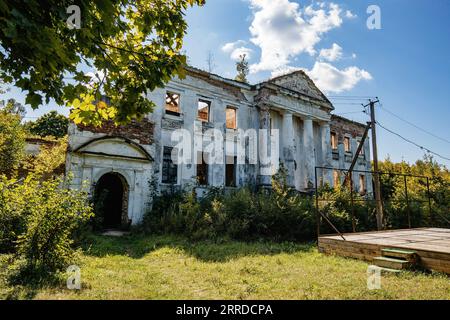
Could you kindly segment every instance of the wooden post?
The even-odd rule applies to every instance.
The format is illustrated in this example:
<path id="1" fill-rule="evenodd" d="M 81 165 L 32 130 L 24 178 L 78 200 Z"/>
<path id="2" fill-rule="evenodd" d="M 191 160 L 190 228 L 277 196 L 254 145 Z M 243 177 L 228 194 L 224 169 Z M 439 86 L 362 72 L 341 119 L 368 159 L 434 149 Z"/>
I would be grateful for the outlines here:
<path id="1" fill-rule="evenodd" d="M 373 151 L 374 173 L 374 178 L 376 207 L 376 214 L 377 226 L 378 230 L 383 230 L 383 206 L 381 196 L 381 190 L 379 176 L 378 160 L 377 145 L 376 131 L 375 108 L 375 103 L 379 102 L 378 100 L 376 101 L 370 101 L 369 105 L 370 105 L 371 124 L 372 130 L 372 145 Z"/>

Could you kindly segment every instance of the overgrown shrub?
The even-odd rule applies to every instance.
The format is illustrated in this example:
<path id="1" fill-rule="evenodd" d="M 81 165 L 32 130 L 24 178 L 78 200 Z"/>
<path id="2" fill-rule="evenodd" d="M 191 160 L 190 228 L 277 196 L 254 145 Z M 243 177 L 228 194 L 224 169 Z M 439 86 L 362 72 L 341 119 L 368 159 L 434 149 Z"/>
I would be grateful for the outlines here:
<path id="1" fill-rule="evenodd" d="M 301 195 L 285 186 L 285 171 L 274 177 L 272 191 L 263 190 L 256 192 L 244 187 L 233 191 L 214 188 L 202 199 L 198 199 L 194 191 L 167 193 L 155 198 L 152 210 L 146 214 L 142 227 L 145 231 L 155 233 L 169 233 L 182 234 L 192 239 L 215 239 L 223 237 L 227 237 L 239 240 L 253 240 L 261 238 L 276 240 L 289 240 L 312 239 L 315 228 L 314 208 L 310 197 Z"/>
<path id="2" fill-rule="evenodd" d="M 72 246 L 75 234 L 93 215 L 91 206 L 88 201 L 87 194 L 81 191 L 69 189 L 61 178 L 45 181 L 29 176 L 21 181 L 9 180 L 3 177 L 0 181 L 1 185 L 0 206 L 0 237 L 3 251 L 15 252 L 17 260 L 25 260 L 27 270 L 43 270 L 50 272 L 62 269 L 70 263 L 75 251 Z"/>

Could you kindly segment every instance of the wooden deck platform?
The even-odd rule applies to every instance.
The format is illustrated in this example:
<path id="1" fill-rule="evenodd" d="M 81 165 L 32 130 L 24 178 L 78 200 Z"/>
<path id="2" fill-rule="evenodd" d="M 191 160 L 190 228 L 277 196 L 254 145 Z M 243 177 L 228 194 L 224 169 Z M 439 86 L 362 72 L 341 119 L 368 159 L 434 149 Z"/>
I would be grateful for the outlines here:
<path id="1" fill-rule="evenodd" d="M 328 235 L 320 236 L 318 240 L 319 251 L 328 254 L 333 254 L 365 260 L 371 262 L 373 258 L 381 256 L 381 250 L 390 248 L 401 249 L 405 249 L 416 252 L 420 259 L 418 264 L 427 269 L 442 272 L 450 274 L 450 229 L 430 228 L 421 228 L 419 229 L 407 229 L 375 232 L 371 232 L 344 234 L 345 240 L 338 235 Z"/>

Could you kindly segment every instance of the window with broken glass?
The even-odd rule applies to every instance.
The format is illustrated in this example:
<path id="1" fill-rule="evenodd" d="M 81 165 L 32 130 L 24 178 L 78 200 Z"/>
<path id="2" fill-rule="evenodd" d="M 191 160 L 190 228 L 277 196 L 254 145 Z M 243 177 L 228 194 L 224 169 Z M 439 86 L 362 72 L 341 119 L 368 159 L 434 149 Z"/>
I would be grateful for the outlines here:
<path id="1" fill-rule="evenodd" d="M 172 160 L 172 154 L 173 148 L 171 147 L 164 147 L 163 155 L 162 172 L 162 183 L 167 184 L 177 184 L 177 179 L 178 167 Z"/>

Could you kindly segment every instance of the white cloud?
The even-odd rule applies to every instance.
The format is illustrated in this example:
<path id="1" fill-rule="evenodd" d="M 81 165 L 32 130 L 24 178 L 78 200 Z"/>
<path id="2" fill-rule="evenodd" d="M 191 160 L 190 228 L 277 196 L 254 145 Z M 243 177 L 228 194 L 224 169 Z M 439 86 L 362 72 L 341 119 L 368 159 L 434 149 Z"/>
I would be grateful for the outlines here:
<path id="1" fill-rule="evenodd" d="M 362 80 L 372 80 L 372 75 L 368 72 L 355 66 L 348 67 L 341 70 L 328 63 L 322 62 L 316 62 L 311 70 L 305 70 L 306 72 L 320 89 L 328 93 L 338 93 L 350 90 Z"/>
<path id="2" fill-rule="evenodd" d="M 342 57 L 343 52 L 341 47 L 335 43 L 333 43 L 332 47 L 329 49 L 323 49 L 320 51 L 319 58 L 332 62 L 335 61 L 340 60 Z"/>
<path id="3" fill-rule="evenodd" d="M 234 42 L 227 43 L 221 48 L 223 52 L 227 53 L 231 53 L 235 48 L 239 46 L 247 44 L 246 43 L 246 41 L 242 40 L 238 40 Z"/>
<path id="4" fill-rule="evenodd" d="M 239 40 L 235 42 L 226 43 L 222 48 L 222 51 L 226 53 L 230 54 L 230 58 L 234 60 L 239 60 L 241 55 L 245 54 L 248 60 L 250 60 L 253 52 L 253 50 L 244 46 L 248 43 L 247 42 L 243 40 Z"/>
<path id="5" fill-rule="evenodd" d="M 321 36 L 325 33 L 342 25 L 342 9 L 337 5 L 332 3 L 328 4 L 322 2 L 317 5 L 312 5 L 302 8 L 298 3 L 287 0 L 250 0 L 251 8 L 254 13 L 253 20 L 249 29 L 252 35 L 251 42 L 261 48 L 261 57 L 258 63 L 251 65 L 251 70 L 253 73 L 261 71 L 272 71 L 287 65 L 293 57 L 305 52 L 311 55 L 316 54 L 315 45 L 321 41 Z"/>
<path id="6" fill-rule="evenodd" d="M 271 78 L 273 78 L 291 73 L 296 71 L 301 70 L 301 68 L 290 66 L 283 66 L 271 72 Z"/>

